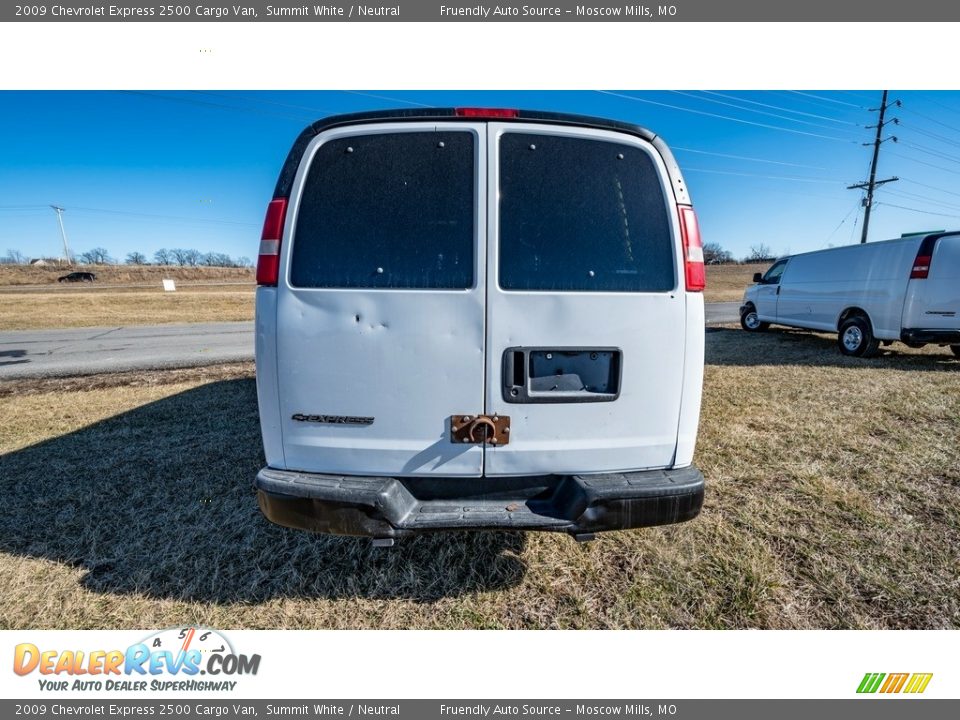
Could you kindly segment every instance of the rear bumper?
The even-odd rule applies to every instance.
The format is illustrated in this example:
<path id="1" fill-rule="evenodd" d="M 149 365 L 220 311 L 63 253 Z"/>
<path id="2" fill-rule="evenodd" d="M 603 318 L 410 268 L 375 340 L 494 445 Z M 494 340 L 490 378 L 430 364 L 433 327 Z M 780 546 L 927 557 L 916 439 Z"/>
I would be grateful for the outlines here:
<path id="1" fill-rule="evenodd" d="M 960 344 L 960 329 L 936 329 L 904 328 L 901 332 L 901 341 L 909 343 Z"/>
<path id="2" fill-rule="evenodd" d="M 456 530 L 534 530 L 564 532 L 577 535 L 682 522 L 698 516 L 703 502 L 704 480 L 701 472 L 692 466 L 684 469 L 598 475 L 546 476 L 515 478 L 396 478 L 339 476 L 292 472 L 265 468 L 258 473 L 255 484 L 261 509 L 268 519 L 280 525 L 316 532 L 382 538 L 397 538 L 425 532 Z"/>

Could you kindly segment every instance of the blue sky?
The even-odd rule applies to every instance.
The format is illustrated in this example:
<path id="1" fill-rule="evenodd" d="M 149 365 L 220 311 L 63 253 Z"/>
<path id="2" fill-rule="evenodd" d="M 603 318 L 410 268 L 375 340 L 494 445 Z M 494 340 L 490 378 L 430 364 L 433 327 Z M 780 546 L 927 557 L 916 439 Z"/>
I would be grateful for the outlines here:
<path id="1" fill-rule="evenodd" d="M 76 253 L 101 245 L 119 259 L 134 250 L 150 256 L 160 247 L 180 247 L 255 257 L 263 213 L 289 145 L 306 123 L 329 114 L 396 107 L 478 105 L 568 111 L 636 122 L 662 135 L 675 151 L 695 201 L 705 241 L 716 241 L 739 257 L 761 243 L 780 255 L 859 241 L 861 222 L 860 193 L 845 186 L 867 179 L 873 130 L 880 91 L 616 91 L 612 92 L 372 91 L 128 91 L 0 92 L 0 255 L 13 248 L 29 256 L 59 255 L 60 235 L 51 203 L 61 204 L 71 249 Z M 960 228 L 960 92 L 891 91 L 890 99 L 904 102 L 887 115 L 901 120 L 883 133 L 900 138 L 883 144 L 877 178 L 901 177 L 878 192 L 871 222 L 870 239 L 894 238 L 905 232 Z"/>

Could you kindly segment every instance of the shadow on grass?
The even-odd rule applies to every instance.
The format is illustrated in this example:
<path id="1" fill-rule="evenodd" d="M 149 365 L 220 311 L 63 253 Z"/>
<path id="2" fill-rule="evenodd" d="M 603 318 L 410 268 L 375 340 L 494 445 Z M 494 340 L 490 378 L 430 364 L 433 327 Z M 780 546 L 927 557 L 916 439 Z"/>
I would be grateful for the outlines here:
<path id="1" fill-rule="evenodd" d="M 719 327 L 707 327 L 706 364 L 722 366 L 812 366 L 869 369 L 895 369 L 904 370 L 954 372 L 960 371 L 960 362 L 948 347 L 929 346 L 923 351 L 913 350 L 897 342 L 888 347 L 881 346 L 879 355 L 873 358 L 859 358 L 842 355 L 838 349 L 836 336 L 806 331 L 775 327 L 765 332 L 747 332 L 739 328 Z"/>
<path id="2" fill-rule="evenodd" d="M 368 540 L 315 535 L 276 527 L 260 515 L 251 481 L 263 462 L 253 378 L 210 383 L 129 411 L 69 434 L 0 456 L 0 551 L 68 563 L 88 571 L 81 581 L 91 590 L 104 593 L 135 593 L 157 598 L 224 603 L 246 603 L 286 597 L 328 597 L 404 598 L 425 602 L 472 592 L 511 587 L 521 582 L 525 569 L 520 557 L 525 543 L 522 534 L 502 533 L 424 536 L 402 541 L 391 550 L 373 549 Z"/>

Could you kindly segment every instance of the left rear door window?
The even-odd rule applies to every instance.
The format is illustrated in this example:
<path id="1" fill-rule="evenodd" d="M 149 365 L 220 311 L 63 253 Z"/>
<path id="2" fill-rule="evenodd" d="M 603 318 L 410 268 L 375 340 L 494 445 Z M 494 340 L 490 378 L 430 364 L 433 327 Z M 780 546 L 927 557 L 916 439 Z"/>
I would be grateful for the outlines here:
<path id="1" fill-rule="evenodd" d="M 467 289 L 474 285 L 474 240 L 476 152 L 474 133 L 451 131 L 418 131 L 349 136 L 334 139 L 321 145 L 314 156 L 300 198 L 292 251 L 290 279 L 294 287 L 322 288 Z"/>

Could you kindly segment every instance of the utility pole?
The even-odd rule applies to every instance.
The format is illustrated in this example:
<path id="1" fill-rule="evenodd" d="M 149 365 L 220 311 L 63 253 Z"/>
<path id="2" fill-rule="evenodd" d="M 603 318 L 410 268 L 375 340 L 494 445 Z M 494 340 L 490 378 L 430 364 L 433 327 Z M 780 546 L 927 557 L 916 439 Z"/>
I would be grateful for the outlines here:
<path id="1" fill-rule="evenodd" d="M 68 246 L 68 244 L 62 217 L 62 213 L 64 212 L 64 208 L 56 205 L 51 205 L 57 214 L 63 244 L 64 256 L 68 265 L 72 265 L 72 260 Z"/>
<path id="2" fill-rule="evenodd" d="M 870 110 L 873 112 L 879 110 L 879 118 L 876 126 L 868 126 L 867 130 L 876 127 L 876 136 L 873 143 L 864 143 L 865 146 L 873 145 L 873 153 L 869 181 L 852 185 L 846 189 L 866 189 L 867 193 L 863 203 L 865 210 L 861 239 L 861 244 L 867 243 L 870 216 L 873 204 L 873 197 L 875 188 L 880 185 L 899 180 L 896 176 L 882 180 L 876 180 L 876 175 L 880 146 L 884 141 L 891 139 L 897 143 L 896 136 L 882 138 L 883 127 L 888 123 L 898 124 L 899 120 L 895 118 L 885 121 L 885 115 L 887 108 L 893 105 L 900 107 L 902 102 L 899 100 L 887 105 L 888 91 L 884 89 L 880 108 Z"/>

